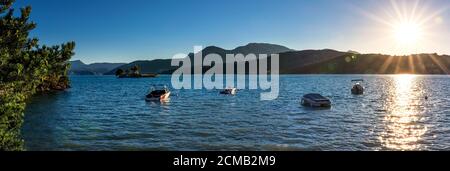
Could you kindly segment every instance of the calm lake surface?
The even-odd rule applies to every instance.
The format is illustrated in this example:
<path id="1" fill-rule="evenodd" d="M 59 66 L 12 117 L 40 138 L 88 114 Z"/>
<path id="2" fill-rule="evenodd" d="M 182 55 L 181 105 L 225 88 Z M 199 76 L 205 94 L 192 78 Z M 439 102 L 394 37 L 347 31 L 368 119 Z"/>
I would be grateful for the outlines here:
<path id="1" fill-rule="evenodd" d="M 163 103 L 145 102 L 144 97 L 151 84 L 165 84 L 170 86 L 170 76 L 161 76 L 157 78 L 127 79 L 118 79 L 112 76 L 71 76 L 72 88 L 64 92 L 35 96 L 27 108 L 22 132 L 27 150 L 450 150 L 450 80 L 448 76 L 370 75 L 285 75 L 280 77 L 280 93 L 278 99 L 271 101 L 260 101 L 260 90 L 240 90 L 236 96 L 220 96 L 218 90 L 172 90 L 171 101 Z M 317 92 L 331 99 L 333 106 L 329 109 L 316 110 L 302 107 L 299 103 L 302 94 Z M 350 94 L 351 80 L 357 78 L 364 78 L 366 90 L 364 95 L 357 96 Z"/>

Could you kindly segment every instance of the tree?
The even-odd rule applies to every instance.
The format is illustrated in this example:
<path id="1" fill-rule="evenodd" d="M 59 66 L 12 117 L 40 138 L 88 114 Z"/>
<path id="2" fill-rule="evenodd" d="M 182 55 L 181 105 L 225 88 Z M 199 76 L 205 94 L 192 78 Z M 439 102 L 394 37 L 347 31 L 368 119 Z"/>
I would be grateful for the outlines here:
<path id="1" fill-rule="evenodd" d="M 139 74 L 140 69 L 138 65 L 136 65 L 130 68 L 130 69 L 133 73 L 134 74 L 140 75 Z"/>
<path id="2" fill-rule="evenodd" d="M 124 71 L 123 70 L 119 68 L 120 69 L 116 70 L 115 74 L 116 76 L 120 76 L 124 74 Z"/>
<path id="3" fill-rule="evenodd" d="M 23 149 L 23 142 L 20 137 L 20 130 L 23 120 L 23 114 L 27 99 L 38 91 L 61 90 L 69 87 L 68 70 L 69 66 L 68 61 L 74 54 L 75 43 L 71 42 L 56 46 L 40 46 L 37 38 L 29 38 L 29 32 L 36 27 L 35 23 L 29 21 L 31 11 L 31 7 L 21 8 L 21 14 L 18 18 L 14 14 L 14 10 L 12 7 L 14 0 L 0 0 L 0 151 L 5 150 L 19 150 Z"/>

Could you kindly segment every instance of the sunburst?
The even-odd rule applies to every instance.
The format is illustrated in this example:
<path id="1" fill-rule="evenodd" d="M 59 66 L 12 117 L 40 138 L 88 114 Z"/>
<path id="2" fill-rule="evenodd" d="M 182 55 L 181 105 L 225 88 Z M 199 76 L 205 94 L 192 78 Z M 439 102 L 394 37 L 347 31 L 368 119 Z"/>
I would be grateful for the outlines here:
<path id="1" fill-rule="evenodd" d="M 391 0 L 381 2 L 391 2 L 387 4 L 383 4 L 383 8 L 375 12 L 369 12 L 369 10 L 358 8 L 361 13 L 372 21 L 379 24 L 375 24 L 371 27 L 377 27 L 378 36 L 377 37 L 376 43 L 385 49 L 381 49 L 379 50 L 394 55 L 409 55 L 415 53 L 419 53 L 424 50 L 424 44 L 428 47 L 433 43 L 433 38 L 439 37 L 439 34 L 434 31 L 433 27 L 441 24 L 444 20 L 441 14 L 449 9 L 450 5 L 445 5 L 437 9 L 431 9 L 430 4 L 424 3 L 430 1 L 410 0 Z"/>
<path id="2" fill-rule="evenodd" d="M 418 43 L 422 37 L 423 33 L 422 26 L 416 23 L 410 22 L 404 22 L 396 24 L 394 28 L 392 28 L 393 33 L 392 33 L 395 38 L 396 42 L 399 46 L 407 47 Z"/>

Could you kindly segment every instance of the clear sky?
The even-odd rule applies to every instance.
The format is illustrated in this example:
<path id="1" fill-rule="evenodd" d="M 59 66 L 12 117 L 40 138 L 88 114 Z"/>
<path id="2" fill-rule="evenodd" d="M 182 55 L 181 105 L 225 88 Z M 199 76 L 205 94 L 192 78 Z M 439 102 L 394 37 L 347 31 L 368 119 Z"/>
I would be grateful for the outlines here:
<path id="1" fill-rule="evenodd" d="M 283 0 L 17 0 L 15 7 L 31 5 L 33 10 L 31 19 L 39 25 L 32 35 L 39 37 L 42 43 L 50 45 L 72 40 L 77 43 L 76 54 L 73 59 L 80 59 L 86 63 L 99 62 L 130 62 L 136 60 L 149 60 L 159 58 L 169 58 L 178 53 L 190 53 L 195 45 L 213 45 L 229 49 L 252 42 L 263 42 L 283 45 L 295 49 L 322 49 L 329 48 L 343 51 L 352 50 L 364 53 L 382 53 L 393 54 L 431 52 L 450 54 L 450 0 Z"/>

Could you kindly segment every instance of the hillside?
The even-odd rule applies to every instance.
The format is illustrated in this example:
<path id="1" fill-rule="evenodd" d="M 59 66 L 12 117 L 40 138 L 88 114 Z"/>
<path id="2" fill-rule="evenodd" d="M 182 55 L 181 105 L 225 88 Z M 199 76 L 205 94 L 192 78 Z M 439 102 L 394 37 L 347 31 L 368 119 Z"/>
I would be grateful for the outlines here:
<path id="1" fill-rule="evenodd" d="M 325 50 L 310 50 L 296 51 L 281 53 L 279 54 L 280 62 L 280 73 L 283 74 L 296 74 L 298 69 L 306 66 L 326 61 L 331 60 L 344 55 L 348 53 L 327 49 L 323 49 Z"/>
<path id="2" fill-rule="evenodd" d="M 75 60 L 77 61 L 70 61 L 71 67 L 69 70 L 69 74 L 74 75 L 101 75 L 113 69 L 125 64 L 126 63 L 99 63 L 85 64 L 81 61 L 79 60 Z"/>
<path id="3" fill-rule="evenodd" d="M 308 50 L 296 51 L 283 46 L 261 43 L 251 43 L 244 46 L 229 50 L 214 46 L 205 47 L 202 51 L 203 57 L 209 54 L 214 53 L 222 56 L 224 63 L 226 54 L 247 54 L 251 53 L 258 54 L 279 54 L 280 66 L 280 74 L 392 74 L 401 73 L 424 74 L 449 74 L 450 60 L 449 56 L 433 54 L 420 54 L 408 56 L 393 56 L 378 54 L 360 54 L 355 51 L 342 52 L 330 49 L 316 50 Z M 148 73 L 171 74 L 177 67 L 171 67 L 171 59 L 160 59 L 149 61 L 137 61 L 124 65 L 118 67 L 105 74 L 113 75 L 118 68 L 125 70 L 137 65 L 141 67 L 141 73 Z M 188 57 L 193 59 L 194 54 L 190 53 Z M 204 71 L 208 70 L 208 67 L 203 67 Z"/>
<path id="4" fill-rule="evenodd" d="M 231 50 L 227 50 L 219 47 L 213 46 L 206 47 L 202 51 L 202 56 L 204 57 L 209 54 L 215 53 L 221 55 L 225 59 L 225 54 L 247 54 L 251 53 L 258 54 L 267 54 L 267 55 L 280 53 L 289 51 L 293 50 L 286 47 L 278 45 L 265 43 L 250 43 L 244 46 L 241 46 Z M 104 74 L 107 75 L 114 75 L 116 70 L 120 69 L 125 70 L 130 68 L 133 66 L 138 65 L 141 69 L 141 73 L 170 73 L 178 67 L 171 67 L 171 59 L 157 59 L 159 60 L 143 61 L 135 61 L 131 63 L 118 67 Z M 193 60 L 194 55 L 195 54 L 191 53 L 187 56 Z"/>
<path id="5" fill-rule="evenodd" d="M 115 72 L 119 69 L 125 70 L 129 69 L 134 66 L 139 66 L 140 70 L 140 72 L 144 74 L 153 73 L 160 73 L 164 72 L 168 70 L 176 69 L 176 67 L 172 67 L 171 64 L 171 59 L 159 59 L 155 60 L 149 60 L 151 61 L 145 60 L 135 61 L 128 64 L 122 65 L 113 69 L 108 72 L 105 73 L 105 75 L 115 75 Z"/>
<path id="6" fill-rule="evenodd" d="M 290 73 L 301 74 L 400 74 L 404 73 L 415 74 L 450 74 L 449 70 L 450 64 L 450 56 L 446 55 L 428 54 L 420 54 L 408 56 L 394 56 L 375 54 L 346 54 L 329 60 L 298 68 L 290 71 Z"/>

